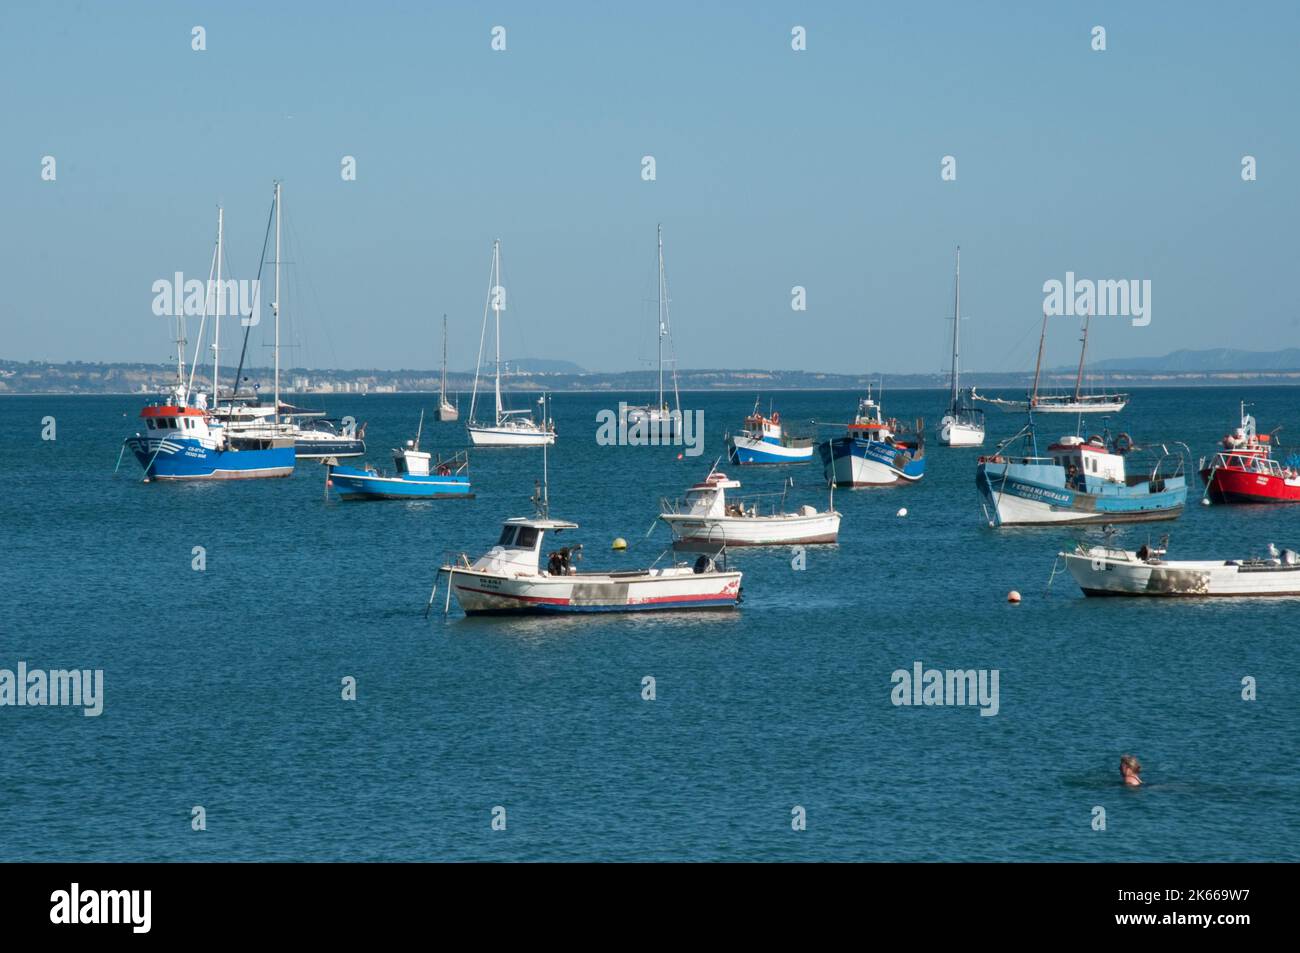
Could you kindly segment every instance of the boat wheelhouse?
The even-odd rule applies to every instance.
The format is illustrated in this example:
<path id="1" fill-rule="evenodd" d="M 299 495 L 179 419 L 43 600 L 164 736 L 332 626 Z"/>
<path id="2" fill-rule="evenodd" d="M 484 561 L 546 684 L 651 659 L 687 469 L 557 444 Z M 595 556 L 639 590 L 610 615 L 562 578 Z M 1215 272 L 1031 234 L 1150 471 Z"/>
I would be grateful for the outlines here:
<path id="1" fill-rule="evenodd" d="M 853 422 L 847 425 L 846 435 L 822 442 L 818 447 L 827 481 L 835 486 L 846 487 L 881 486 L 917 482 L 925 475 L 924 423 L 918 420 L 912 430 L 892 418 L 884 418 L 882 408 L 869 391 L 867 396 L 861 399 Z"/>
<path id="2" fill-rule="evenodd" d="M 1123 432 L 1112 440 L 1109 435 L 1065 436 L 1047 448 L 1047 455 L 1039 455 L 1032 420 L 1021 432 L 1001 444 L 993 454 L 978 458 L 976 480 L 990 526 L 1068 523 L 1108 523 L 1175 519 L 1183 510 L 1187 493 L 1182 457 L 1164 451 L 1153 459 L 1139 460 L 1133 440 Z"/>
<path id="3" fill-rule="evenodd" d="M 676 544 L 684 547 L 697 546 L 716 547 L 833 543 L 837 541 L 841 515 L 832 508 L 821 512 L 808 504 L 794 512 L 783 512 L 785 493 L 781 492 L 781 504 L 773 503 L 766 514 L 760 511 L 761 501 L 727 501 L 726 490 L 740 489 L 741 483 L 714 469 L 705 479 L 689 488 L 682 502 L 664 501 L 660 519 L 669 526 Z"/>
<path id="4" fill-rule="evenodd" d="M 1241 407 L 1240 425 L 1222 440 L 1221 449 L 1209 460 L 1202 458 L 1198 468 L 1206 487 L 1205 496 L 1214 503 L 1285 503 L 1300 502 L 1300 469 L 1289 461 L 1286 466 L 1273 457 L 1271 434 L 1257 434 L 1255 417 L 1246 413 L 1244 402 Z"/>

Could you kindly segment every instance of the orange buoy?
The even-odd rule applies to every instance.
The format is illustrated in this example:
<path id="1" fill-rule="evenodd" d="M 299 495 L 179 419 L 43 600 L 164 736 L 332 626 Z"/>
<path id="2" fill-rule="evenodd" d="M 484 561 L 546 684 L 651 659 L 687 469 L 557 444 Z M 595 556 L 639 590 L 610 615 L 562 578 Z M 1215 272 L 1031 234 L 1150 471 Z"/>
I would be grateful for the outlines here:
<path id="1" fill-rule="evenodd" d="M 1011 590 L 1006 597 L 1009 604 L 1019 604 L 1021 601 L 1021 594 L 1016 590 Z"/>

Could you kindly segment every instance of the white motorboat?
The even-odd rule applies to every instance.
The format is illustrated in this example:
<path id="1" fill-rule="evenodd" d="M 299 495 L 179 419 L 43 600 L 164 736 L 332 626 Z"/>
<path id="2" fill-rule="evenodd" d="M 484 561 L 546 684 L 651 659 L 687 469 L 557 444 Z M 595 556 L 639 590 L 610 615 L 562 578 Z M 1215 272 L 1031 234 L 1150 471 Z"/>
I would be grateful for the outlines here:
<path id="1" fill-rule="evenodd" d="M 794 512 L 783 512 L 773 506 L 771 512 L 761 513 L 757 502 L 727 502 L 726 489 L 740 489 L 741 483 L 713 469 L 704 480 L 690 487 L 682 503 L 665 502 L 659 518 L 669 526 L 676 544 L 702 544 L 710 547 L 833 543 L 837 541 L 841 514 L 833 509 L 819 512 L 812 506 L 804 505 Z"/>
<path id="2" fill-rule="evenodd" d="M 447 576 L 447 605 L 453 594 L 466 614 L 534 614 L 724 609 L 736 609 L 741 599 L 742 573 L 725 567 L 725 550 L 721 567 L 711 556 L 702 554 L 691 563 L 617 571 L 579 572 L 575 566 L 581 556 L 581 544 L 548 552 L 543 566 L 543 548 L 548 532 L 557 534 L 578 530 L 577 523 L 550 518 L 546 479 L 533 500 L 537 515 L 506 519 L 496 545 L 475 560 L 463 553 L 440 568 L 438 577 Z M 428 603 L 433 604 L 436 585 Z"/>
<path id="3" fill-rule="evenodd" d="M 1300 556 L 1291 549 L 1279 551 L 1270 543 L 1268 557 L 1220 560 L 1184 561 L 1165 560 L 1165 546 L 1143 546 L 1137 552 L 1081 543 L 1074 552 L 1061 552 L 1059 556 L 1086 596 L 1239 597 L 1300 596 Z"/>

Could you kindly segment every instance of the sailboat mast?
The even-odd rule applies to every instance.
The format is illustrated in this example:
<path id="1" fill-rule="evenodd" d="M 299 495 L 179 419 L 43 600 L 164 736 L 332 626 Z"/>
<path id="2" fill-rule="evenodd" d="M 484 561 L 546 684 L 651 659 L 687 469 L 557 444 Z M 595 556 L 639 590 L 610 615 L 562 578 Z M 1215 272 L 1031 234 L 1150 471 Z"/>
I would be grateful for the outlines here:
<path id="1" fill-rule="evenodd" d="M 1083 375 L 1086 356 L 1087 345 L 1090 321 L 1090 311 L 1085 311 L 1083 333 L 1081 340 L 1081 350 L 1076 380 L 1076 384 L 1074 397 L 1076 402 L 1080 401 L 1082 396 L 1081 392 Z"/>
<path id="2" fill-rule="evenodd" d="M 495 355 L 496 375 L 495 384 L 496 426 L 500 426 L 502 418 L 501 383 L 500 326 L 500 276 L 499 253 L 499 240 L 494 240 L 493 268 L 494 272 L 493 297 L 492 301 L 495 319 Z"/>
<path id="3" fill-rule="evenodd" d="M 662 233 L 662 224 L 657 226 L 659 297 L 658 314 L 657 318 L 658 328 L 657 338 L 658 352 L 658 398 L 655 411 L 661 412 L 664 406 L 663 379 L 663 342 L 665 331 L 664 313 L 665 305 L 664 271 Z"/>
<path id="4" fill-rule="evenodd" d="M 213 380 L 213 408 L 219 407 L 219 360 L 220 338 L 220 319 L 222 311 L 222 279 L 221 274 L 223 251 L 223 208 L 218 206 L 218 226 L 216 260 L 216 276 L 214 304 Z"/>
<path id="5" fill-rule="evenodd" d="M 279 409 L 280 405 L 280 280 L 281 256 L 281 183 L 277 181 L 274 188 L 275 196 L 276 219 L 274 281 L 274 299 L 272 304 L 274 315 L 274 422 L 278 429 L 280 421 Z"/>
<path id="6" fill-rule="evenodd" d="M 959 330 L 961 317 L 960 312 L 960 247 L 958 245 L 956 255 L 956 271 L 954 317 L 952 354 L 951 387 L 951 408 L 954 412 L 957 408 L 959 396 Z"/>
<path id="7" fill-rule="evenodd" d="M 440 406 L 446 403 L 446 379 L 447 357 L 447 318 L 445 313 L 443 316 L 443 325 L 442 372 L 440 392 Z"/>
<path id="8" fill-rule="evenodd" d="M 1044 308 L 1043 320 L 1040 335 L 1040 340 L 1037 355 L 1032 391 L 1029 403 L 1031 411 L 1037 402 L 1041 368 L 1045 341 L 1045 333 L 1047 325 L 1048 315 L 1046 308 Z"/>

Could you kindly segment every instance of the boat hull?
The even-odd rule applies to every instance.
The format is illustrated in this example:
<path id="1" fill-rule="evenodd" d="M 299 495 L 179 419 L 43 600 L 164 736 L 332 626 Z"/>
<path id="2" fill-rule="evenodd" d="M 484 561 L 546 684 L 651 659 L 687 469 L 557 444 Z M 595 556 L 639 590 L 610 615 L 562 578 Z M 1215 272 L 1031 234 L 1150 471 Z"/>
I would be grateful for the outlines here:
<path id="1" fill-rule="evenodd" d="M 420 476 L 388 477 L 369 471 L 348 467 L 333 467 L 329 476 L 329 486 L 341 499 L 348 500 L 386 499 L 390 500 L 433 499 L 465 499 L 474 498 L 468 476 Z"/>
<path id="2" fill-rule="evenodd" d="M 923 451 L 916 455 L 906 449 L 879 441 L 844 437 L 820 443 L 819 450 L 827 480 L 838 487 L 872 487 L 917 482 L 925 475 L 925 458 Z"/>
<path id="3" fill-rule="evenodd" d="M 1288 479 L 1280 475 L 1254 472 L 1242 469 L 1218 467 L 1202 469 L 1201 475 L 1206 485 L 1206 494 L 1211 501 L 1217 504 L 1279 504 L 1300 502 L 1300 477 Z"/>
<path id="4" fill-rule="evenodd" d="M 1183 477 L 1171 477 L 1152 484 L 1146 483 L 1114 488 L 1114 492 L 1092 493 L 1040 479 L 1032 479 L 1015 473 L 1013 464 L 980 463 L 977 467 L 977 486 L 987 506 L 991 509 L 994 525 L 1038 525 L 1155 521 L 1178 518 L 1186 503 L 1186 483 Z"/>
<path id="5" fill-rule="evenodd" d="M 1245 564 L 1233 562 L 1169 562 L 1151 563 L 1135 558 L 1131 553 L 1115 554 L 1100 547 L 1094 547 L 1087 553 L 1061 553 L 1068 570 L 1085 595 L 1092 597 L 1119 596 L 1181 597 L 1300 597 L 1300 564 Z"/>
<path id="6" fill-rule="evenodd" d="M 517 447 L 553 445 L 555 440 L 554 432 L 538 430 L 529 430 L 516 428 L 478 427 L 471 426 L 467 428 L 472 445 L 480 447 Z"/>
<path id="7" fill-rule="evenodd" d="M 741 435 L 734 435 L 728 439 L 728 457 L 730 461 L 739 465 L 766 465 L 799 464 L 811 462 L 816 448 L 810 443 L 806 446 L 788 446 Z"/>
<path id="8" fill-rule="evenodd" d="M 363 456 L 367 450 L 363 440 L 346 438 L 331 438 L 333 439 L 295 437 L 294 449 L 297 459 L 353 458 Z"/>
<path id="9" fill-rule="evenodd" d="M 295 461 L 293 445 L 263 449 L 219 450 L 206 447 L 196 440 L 172 437 L 163 438 L 138 436 L 127 439 L 127 445 L 144 470 L 146 479 L 169 480 L 226 480 L 288 477 L 293 473 Z"/>
<path id="10" fill-rule="evenodd" d="M 939 439 L 940 443 L 946 446 L 957 447 L 974 447 L 983 445 L 985 434 L 985 428 L 944 419 L 940 424 Z"/>
<path id="11" fill-rule="evenodd" d="M 467 615 L 519 615 L 735 609 L 740 601 L 741 572 L 733 571 L 695 573 L 689 568 L 674 568 L 611 574 L 585 574 L 564 576 L 534 575 L 506 575 L 453 567 L 443 567 L 456 600 Z"/>
<path id="12" fill-rule="evenodd" d="M 789 514 L 773 517 L 717 517 L 713 518 L 668 514 L 660 516 L 672 531 L 675 543 L 734 547 L 738 546 L 789 545 L 831 543 L 837 542 L 840 519 L 840 513 L 829 512 L 808 516 Z"/>

